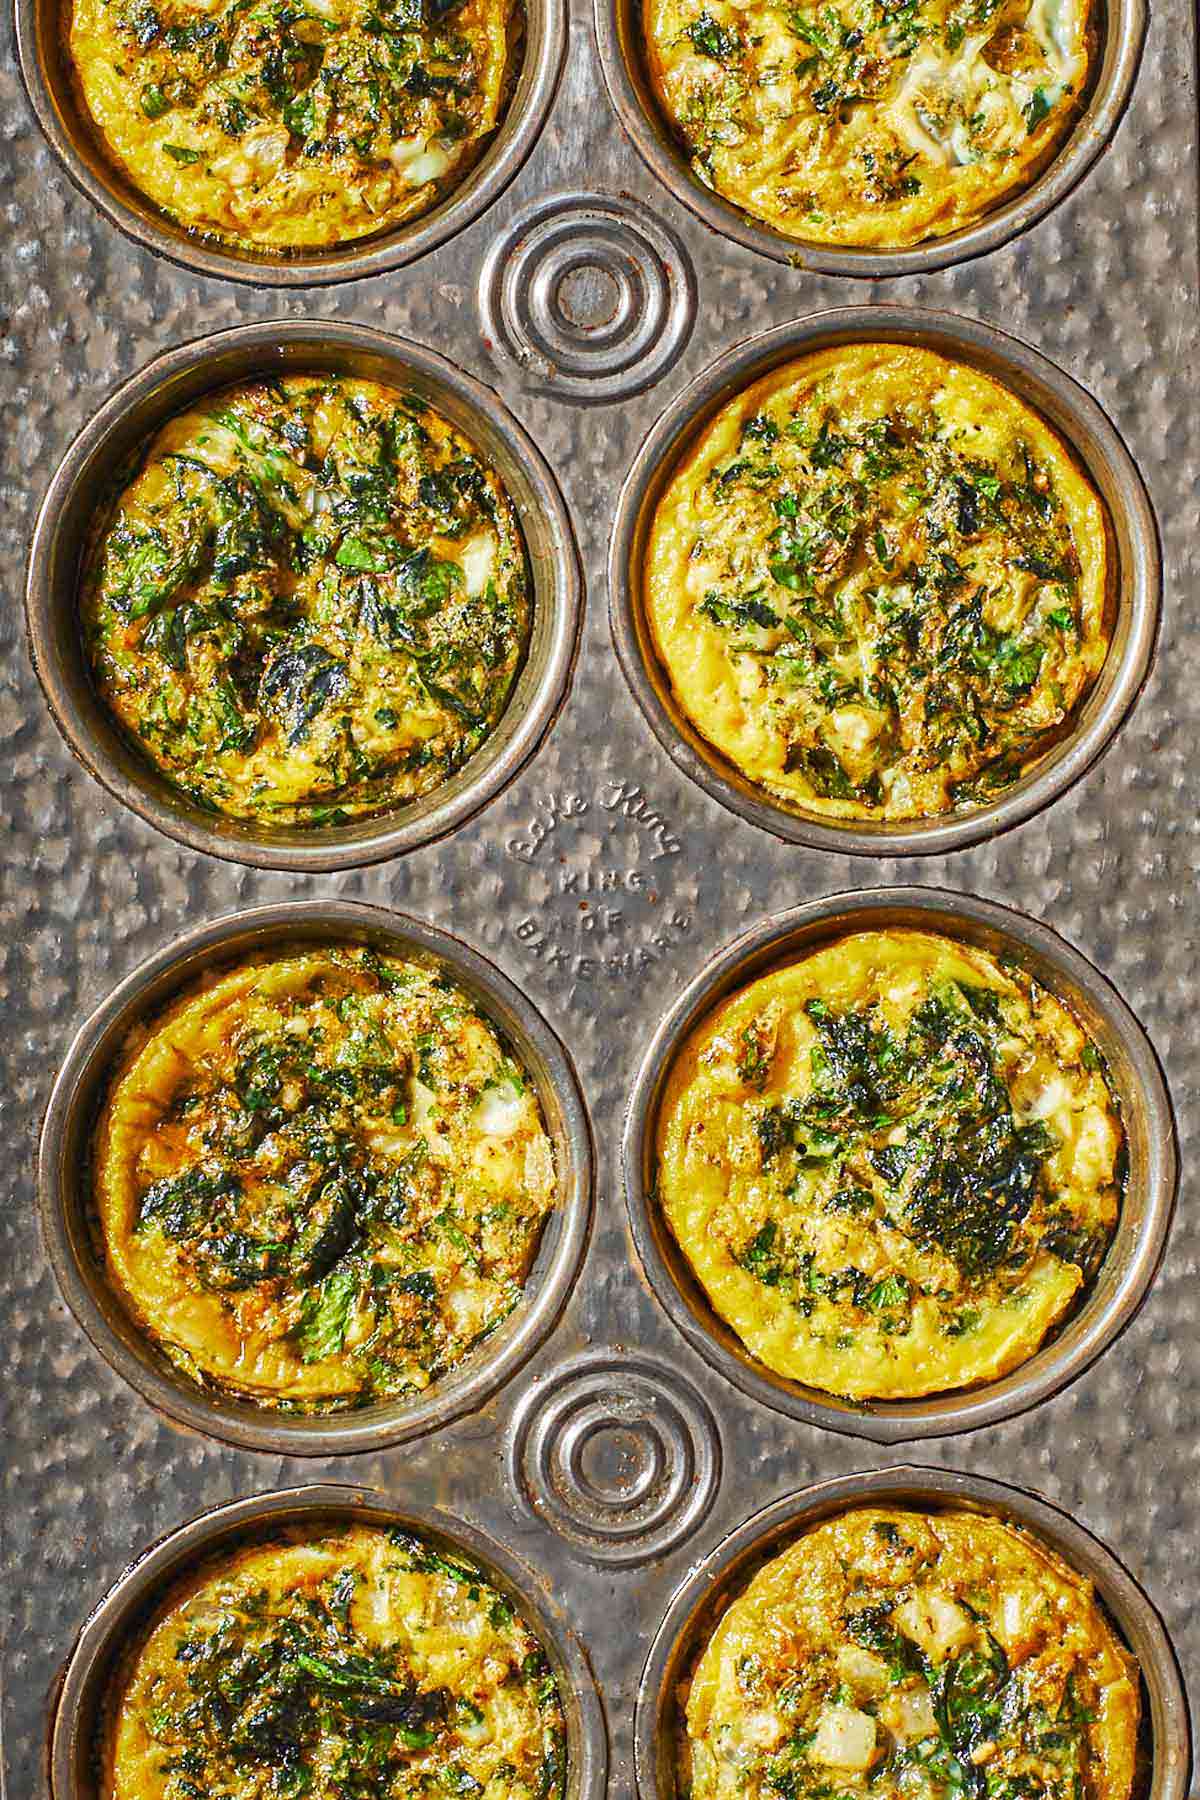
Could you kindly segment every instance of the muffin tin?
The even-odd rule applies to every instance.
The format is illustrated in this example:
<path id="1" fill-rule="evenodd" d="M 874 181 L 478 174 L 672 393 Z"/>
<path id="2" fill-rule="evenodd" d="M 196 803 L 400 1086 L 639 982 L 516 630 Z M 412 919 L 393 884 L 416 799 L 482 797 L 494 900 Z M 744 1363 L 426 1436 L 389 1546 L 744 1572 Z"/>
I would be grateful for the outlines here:
<path id="1" fill-rule="evenodd" d="M 644 101 L 631 5 L 573 0 L 569 34 L 562 9 L 531 4 L 527 59 L 507 125 L 462 192 L 394 239 L 321 258 L 270 264 L 185 243 L 117 188 L 80 138 L 55 48 L 52 0 L 17 0 L 18 43 L 29 98 L 9 106 L 5 355 L 17 392 L 4 452 L 10 651 L 4 665 L 6 1106 L 3 1222 L 10 1478 L 2 1552 L 9 1605 L 1 1767 L 12 1793 L 91 1800 L 85 1742 L 108 1645 L 181 1558 L 278 1518 L 364 1507 L 428 1522 L 487 1561 L 538 1611 L 577 1709 L 572 1800 L 673 1800 L 663 1775 L 664 1689 L 685 1625 L 768 1544 L 864 1494 L 996 1509 L 1027 1521 L 1092 1576 L 1145 1669 L 1153 1800 L 1184 1800 L 1191 1756 L 1183 1676 L 1200 1674 L 1200 1638 L 1187 1579 L 1198 1553 L 1192 1453 L 1200 1423 L 1195 1267 L 1200 1237 L 1185 1196 L 1172 1224 L 1176 1140 L 1185 1183 L 1200 1114 L 1192 1057 L 1197 901 L 1191 761 L 1200 721 L 1200 639 L 1191 618 L 1200 445 L 1190 374 L 1200 363 L 1193 13 L 1179 1 L 1113 0 L 1098 83 L 1072 142 L 1030 192 L 959 237 L 893 257 L 787 247 L 696 186 Z M 1110 505 L 1123 575 L 1117 649 L 1069 744 L 994 810 L 887 839 L 792 822 L 713 768 L 677 727 L 639 639 L 631 560 L 644 507 L 682 431 L 748 373 L 810 344 L 870 333 L 932 342 L 1002 373 L 1070 437 Z M 1128 1215 L 1093 1299 L 1025 1371 L 995 1389 L 912 1409 L 841 1409 L 770 1382 L 722 1339 L 675 1278 L 646 1202 L 643 1135 L 670 1035 L 724 985 L 849 918 L 932 915 L 966 934 L 1005 940 L 1075 998 L 1113 1060 L 1136 1151 Z M 405 1414 L 265 1422 L 186 1391 L 123 1327 L 96 1275 L 83 1202 L 88 1127 L 110 1051 L 130 1024 L 202 964 L 278 935 L 400 936 L 476 987 L 537 1068 L 568 1187 L 524 1311 L 455 1386 Z M 255 840 L 183 812 L 105 731 L 68 630 L 72 569 L 90 506 L 140 432 L 211 384 L 280 364 L 399 371 L 477 434 L 515 490 L 538 585 L 539 632 L 501 742 L 421 813 L 299 843 Z M 20 638 L 16 601 L 24 579 L 42 693 Z M 39 1230 L 34 1149 L 46 1105 L 41 1172 Z"/>

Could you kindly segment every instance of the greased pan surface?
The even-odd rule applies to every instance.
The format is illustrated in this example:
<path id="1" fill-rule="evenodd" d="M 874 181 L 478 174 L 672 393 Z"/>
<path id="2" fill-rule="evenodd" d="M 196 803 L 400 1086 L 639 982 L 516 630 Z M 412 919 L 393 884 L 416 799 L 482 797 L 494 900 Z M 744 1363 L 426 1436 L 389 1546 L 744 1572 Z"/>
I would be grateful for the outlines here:
<path id="1" fill-rule="evenodd" d="M 635 1701 L 651 1643 L 679 1588 L 754 1513 L 821 1480 L 884 1468 L 897 1450 L 784 1412 L 741 1388 L 677 1328 L 638 1262 L 623 1187 L 621 1137 L 642 1058 L 674 1004 L 735 940 L 780 915 L 848 891 L 914 884 L 997 903 L 1056 935 L 1113 986 L 1160 1061 L 1177 1135 L 1182 1198 L 1137 1316 L 1067 1385 L 1027 1409 L 936 1438 L 910 1422 L 904 1460 L 1041 1494 L 1111 1550 L 1158 1608 L 1192 1693 L 1200 1680 L 1200 1635 L 1189 1580 L 1199 1546 L 1193 1450 L 1200 1424 L 1196 1279 L 1200 1229 L 1188 1197 L 1200 1116 L 1195 1060 L 1197 900 L 1193 761 L 1200 732 L 1197 512 L 1200 436 L 1192 399 L 1200 355 L 1194 21 L 1180 0 L 1153 7 L 1124 115 L 1066 195 L 1002 243 L 1003 232 L 861 280 L 773 260 L 740 231 L 697 219 L 624 137 L 596 54 L 591 0 L 575 0 L 564 72 L 548 122 L 503 196 L 408 265 L 335 286 L 234 284 L 202 259 L 187 269 L 122 235 L 62 173 L 24 97 L 13 54 L 0 69 L 5 166 L 3 515 L 5 657 L 0 662 L 4 1091 L 0 1277 L 6 1346 L 3 1766 L 9 1796 L 42 1796 L 51 1690 L 85 1618 L 125 1567 L 164 1534 L 228 1501 L 314 1481 L 380 1490 L 401 1513 L 436 1508 L 513 1554 L 578 1635 L 604 1699 L 611 1794 L 633 1796 Z M 576 1074 L 596 1144 L 594 1229 L 554 1329 L 475 1409 L 400 1445 L 358 1441 L 351 1455 L 232 1444 L 154 1409 L 89 1340 L 64 1301 L 42 1242 L 36 1202 L 36 1138 L 55 1078 L 82 1023 L 148 958 L 163 958 L 228 914 L 307 901 L 364 903 L 448 933 L 495 965 L 555 1034 Z M 36 511 L 65 452 L 123 380 L 197 336 L 248 325 L 270 343 L 280 313 L 293 329 L 356 325 L 437 354 L 512 412 L 559 485 L 588 586 L 573 679 L 562 711 L 532 756 L 449 834 L 367 867 L 257 868 L 166 837 L 77 764 L 55 726 L 26 653 L 20 604 Z M 643 444 L 692 381 L 746 340 L 853 307 L 1002 341 L 1100 410 L 1144 487 L 1162 571 L 1160 621 L 1144 684 L 1096 759 L 1032 815 L 920 856 L 785 841 L 717 800 L 661 745 L 627 684 L 611 636 L 607 571 L 620 491 Z M 1137 64 L 1135 37 L 1119 36 L 1113 56 Z"/>

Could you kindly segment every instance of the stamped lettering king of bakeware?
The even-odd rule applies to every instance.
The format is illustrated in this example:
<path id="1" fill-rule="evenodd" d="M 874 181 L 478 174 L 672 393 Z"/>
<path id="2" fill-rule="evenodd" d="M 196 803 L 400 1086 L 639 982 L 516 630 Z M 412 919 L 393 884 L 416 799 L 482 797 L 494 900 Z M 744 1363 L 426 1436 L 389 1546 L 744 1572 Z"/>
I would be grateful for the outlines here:
<path id="1" fill-rule="evenodd" d="M 485 1793 L 678 1800 L 738 1781 L 770 1800 L 914 1792 L 997 1800 L 1187 1800 L 1200 1638 L 1195 1611 L 1198 1223 L 1188 1195 L 1200 1124 L 1195 1058 L 1197 871 L 1193 766 L 1200 737 L 1198 176 L 1194 12 L 1180 0 L 1027 6 L 464 0 L 463 6 L 75 4 L 105 56 L 73 77 L 66 0 L 17 0 L 2 95 L 5 655 L 1 664 L 5 1396 L 0 1795 L 75 1800 Z M 802 358 L 883 344 L 960 361 L 963 389 L 998 380 L 1041 424 L 984 453 L 948 443 L 937 496 L 912 472 L 928 426 L 760 407 L 713 469 L 740 518 L 768 520 L 753 584 L 700 547 L 689 563 L 715 664 L 786 740 L 821 809 L 769 788 L 694 709 L 643 580 L 656 505 L 742 389 Z M 656 1161 L 674 1054 L 753 981 L 864 926 L 900 935 L 934 922 L 967 989 L 783 1021 L 807 1059 L 787 1093 L 766 999 L 689 1097 L 729 1107 L 753 1167 L 705 1239 L 676 1233 L 682 1187 Z M 257 755 L 321 785 L 338 759 L 361 798 L 381 742 L 403 756 L 419 801 L 317 820 L 314 836 L 185 794 L 106 709 L 80 625 L 80 557 L 108 544 L 109 655 L 139 647 L 135 713 L 177 743 L 190 730 L 253 787 Z M 971 1351 L 1029 1282 L 1061 1304 L 1031 1352 L 964 1392 L 838 1395 L 776 1367 L 711 1273 L 722 1258 L 795 1350 L 821 1332 L 901 1347 L 940 1321 Z M 835 1620 L 841 1673 L 813 1673 L 793 1727 L 770 1658 L 739 1676 L 728 1646 L 771 1610 L 771 1584 L 836 1540 L 872 1550 L 860 1595 Z M 1018 1601 L 966 1589 L 965 1563 L 885 1594 L 879 1583 L 916 1532 L 968 1543 L 977 1539 L 1043 1579 L 1091 1635 L 1077 1690 L 1034 1691 Z M 827 216 L 829 171 L 785 168 L 770 206 L 746 190 L 747 133 L 769 161 L 801 116 L 844 146 L 889 217 L 941 190 L 994 198 L 922 243 L 854 242 Z M 885 815 L 903 704 L 911 745 L 969 721 L 995 781 L 924 820 Z M 521 533 L 529 635 L 502 707 L 493 706 L 499 645 L 487 471 L 501 479 Z M 914 1104 L 986 1112 L 991 1235 L 951 1208 L 959 1164 L 919 1141 Z M 130 1311 L 107 1275 L 104 1216 L 133 1235 L 140 1269 L 172 1274 L 176 1317 Z M 871 1262 L 910 1200 L 977 1264 Z M 705 1764 L 729 1696 L 707 1712 L 715 1668 L 742 1678 L 761 1743 Z M 115 1150 L 106 1099 L 175 1039 L 197 1026 Z M 960 635 L 948 676 L 906 635 L 915 571 Z M 473 1693 L 459 1692 L 401 1591 L 474 1635 Z M 329 1413 L 290 1409 L 253 1382 L 270 1368 L 351 1377 Z M 1032 1020 L 1055 1021 L 1056 1078 L 1032 1094 L 1013 1047 Z M 186 1345 L 196 1295 L 240 1366 L 218 1386 Z M 510 1180 L 542 1234 L 479 1201 L 470 1157 Z M 834 522 L 845 488 L 880 531 L 847 573 Z M 321 431 L 360 381 L 395 395 L 338 444 Z M 876 687 L 841 692 L 881 595 Z M 150 504 L 118 516 L 150 436 L 164 430 Z M 1096 1773 L 1107 1705 L 1128 1790 Z M 1089 492 L 1095 531 L 1064 532 L 1062 494 Z M 216 221 L 201 239 L 162 209 L 175 194 Z M 430 406 L 460 435 L 454 456 L 419 437 Z M 984 608 L 986 585 L 1023 597 L 1020 629 Z M 1089 681 L 1067 693 L 1089 595 Z M 261 1300 L 269 1288 L 279 1361 L 263 1357 Z M 284 1000 L 254 969 L 294 962 Z M 107 151 L 87 122 L 111 103 Z M 802 1235 L 818 1219 L 842 1260 Z"/>

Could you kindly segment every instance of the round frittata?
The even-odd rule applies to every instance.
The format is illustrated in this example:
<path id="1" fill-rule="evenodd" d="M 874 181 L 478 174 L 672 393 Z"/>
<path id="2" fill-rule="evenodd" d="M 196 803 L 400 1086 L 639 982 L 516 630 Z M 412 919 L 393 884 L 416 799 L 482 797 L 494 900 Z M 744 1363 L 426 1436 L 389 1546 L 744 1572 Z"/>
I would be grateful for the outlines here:
<path id="1" fill-rule="evenodd" d="M 704 739 L 755 785 L 796 812 L 891 822 L 934 817 L 996 799 L 1067 734 L 1104 662 L 1111 637 L 1115 575 L 1107 513 L 1088 477 L 1055 432 L 1014 393 L 974 368 L 909 344 L 858 343 L 812 353 L 761 378 L 726 405 L 686 449 L 657 505 L 645 557 L 644 602 L 655 646 L 680 708 Z"/>
<path id="2" fill-rule="evenodd" d="M 725 1613 L 704 1649 L 690 1686 L 681 1746 L 685 1789 L 696 1800 L 821 1800 L 832 1794 L 894 1800 L 1128 1800 L 1134 1784 L 1140 1703 L 1137 1666 L 1115 1635 L 1088 1582 L 1030 1534 L 991 1515 L 863 1507 L 824 1522 L 763 1567 Z"/>
<path id="3" fill-rule="evenodd" d="M 366 817 L 433 791 L 481 747 L 504 710 L 527 643 L 530 616 L 524 543 L 502 481 L 465 437 L 420 398 L 360 380 L 322 373 L 224 390 L 166 424 L 98 527 L 84 576 L 81 604 L 86 647 L 99 694 L 137 746 L 173 785 L 215 813 L 268 824 L 312 825 Z"/>
<path id="4" fill-rule="evenodd" d="M 237 1551 L 205 1566 L 169 1594 L 145 1634 L 129 1649 L 109 1695 L 101 1741 L 102 1800 L 266 1800 L 303 1795 L 306 1800 L 417 1800 L 433 1792 L 497 1800 L 561 1800 L 567 1767 L 562 1697 L 542 1645 L 509 1599 L 473 1563 L 405 1531 L 358 1524 L 340 1531 L 316 1531 Z"/>
<path id="5" fill-rule="evenodd" d="M 318 946 L 246 961 L 183 996 L 132 1042 L 101 1112 L 94 1154 L 95 1195 L 108 1277 L 136 1321 L 188 1375 L 263 1403 L 318 1411 L 417 1392 L 461 1362 L 516 1307 L 557 1188 L 553 1153 L 532 1081 L 465 993 L 440 970 L 353 946 Z"/>
<path id="6" fill-rule="evenodd" d="M 426 211 L 464 179 L 501 119 L 521 30 L 510 0 L 236 0 L 63 0 L 67 48 L 85 109 L 107 154 L 134 186 L 188 231 L 241 248 L 287 253 L 323 249 L 371 237 Z"/>
<path id="7" fill-rule="evenodd" d="M 645 13 L 651 84 L 699 179 L 736 207 L 789 238 L 816 244 L 885 249 L 908 247 L 964 229 L 1033 181 L 1064 142 L 1078 117 L 1098 50 L 1093 0 L 831 0 L 793 6 L 766 0 L 652 0 Z"/>
<path id="8" fill-rule="evenodd" d="M 761 978 L 728 999 L 685 1041 L 671 1068 L 657 1122 L 657 1203 L 714 1308 L 754 1357 L 775 1373 L 840 1397 L 899 1399 L 962 1389 L 998 1378 L 1029 1358 L 1079 1299 L 1101 1262 L 1118 1218 L 1124 1174 L 1124 1132 L 1100 1054 L 1072 1012 L 1020 969 L 940 934 L 897 929 L 853 933 Z"/>

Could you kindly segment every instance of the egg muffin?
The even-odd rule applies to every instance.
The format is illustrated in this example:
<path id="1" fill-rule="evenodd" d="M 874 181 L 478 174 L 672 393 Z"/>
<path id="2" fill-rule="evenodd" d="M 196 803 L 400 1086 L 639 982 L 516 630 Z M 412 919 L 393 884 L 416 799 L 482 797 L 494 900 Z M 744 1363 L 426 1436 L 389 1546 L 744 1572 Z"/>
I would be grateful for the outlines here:
<path id="1" fill-rule="evenodd" d="M 645 15 L 649 73 L 654 91 L 699 180 L 746 214 L 789 238 L 824 245 L 898 250 L 962 230 L 1031 183 L 1063 144 L 1077 119 L 1098 53 L 1094 0 L 830 0 L 793 7 L 764 0 L 650 0 Z"/>
<path id="2" fill-rule="evenodd" d="M 381 1800 L 415 1800 L 433 1791 L 498 1800 L 561 1800 L 567 1769 L 562 1700 L 544 1648 L 511 1601 L 471 1562 L 402 1529 L 357 1525 L 300 1532 L 216 1558 L 176 1586 L 122 1662 L 106 1705 L 100 1748 L 102 1800 L 262 1800 L 283 1794 L 330 1800 L 368 1794 Z"/>
<path id="3" fill-rule="evenodd" d="M 684 1789 L 696 1800 L 815 1800 L 833 1794 L 882 1800 L 1015 1800 L 1128 1800 L 1134 1785 L 1140 1704 L 1137 1666 L 1116 1636 L 1091 1586 L 1033 1535 L 992 1515 L 862 1507 L 820 1524 L 763 1567 L 728 1608 L 702 1653 L 687 1695 L 682 1751 Z"/>
<path id="4" fill-rule="evenodd" d="M 129 738 L 169 783 L 210 812 L 268 825 L 343 824 L 414 800 L 440 787 L 487 739 L 504 711 L 529 638 L 530 613 L 525 549 L 514 511 L 500 478 L 467 438 L 421 398 L 369 382 L 316 373 L 247 384 L 208 397 L 160 430 L 98 523 L 85 567 L 80 604 L 85 645 L 98 693 Z"/>
<path id="5" fill-rule="evenodd" d="M 516 1307 L 557 1189 L 555 1162 L 534 1086 L 487 1018 L 441 969 L 347 945 L 316 946 L 247 960 L 188 991 L 132 1040 L 102 1108 L 93 1155 L 95 1200 L 107 1277 L 134 1320 L 186 1375 L 272 1407 L 321 1411 L 419 1392 L 463 1361 Z"/>
<path id="6" fill-rule="evenodd" d="M 322 250 L 373 236 L 427 211 L 463 180 L 502 118 L 520 35 L 520 17 L 508 0 L 195 0 L 64 0 L 64 31 L 73 74 L 99 141 L 113 164 L 150 201 L 189 232 L 236 248 L 286 254 Z"/>
<path id="7" fill-rule="evenodd" d="M 1080 1299 L 1099 1267 L 1117 1222 L 1125 1173 L 1125 1135 L 1101 1054 L 1072 1012 L 1019 967 L 940 934 L 895 928 L 851 933 L 733 993 L 685 1041 L 671 1066 L 657 1120 L 657 1203 L 710 1303 L 756 1360 L 779 1375 L 849 1399 L 903 1399 L 957 1390 L 997 1379 L 1027 1360 Z"/>
<path id="8" fill-rule="evenodd" d="M 708 744 L 765 794 L 801 814 L 870 821 L 924 820 L 995 800 L 1067 734 L 1108 653 L 1115 605 L 1116 565 L 1106 508 L 1088 477 L 1052 428 L 1014 393 L 974 368 L 910 344 L 856 343 L 811 353 L 764 376 L 727 403 L 685 449 L 655 508 L 644 564 L 644 605 L 655 648 L 682 712 Z"/>

